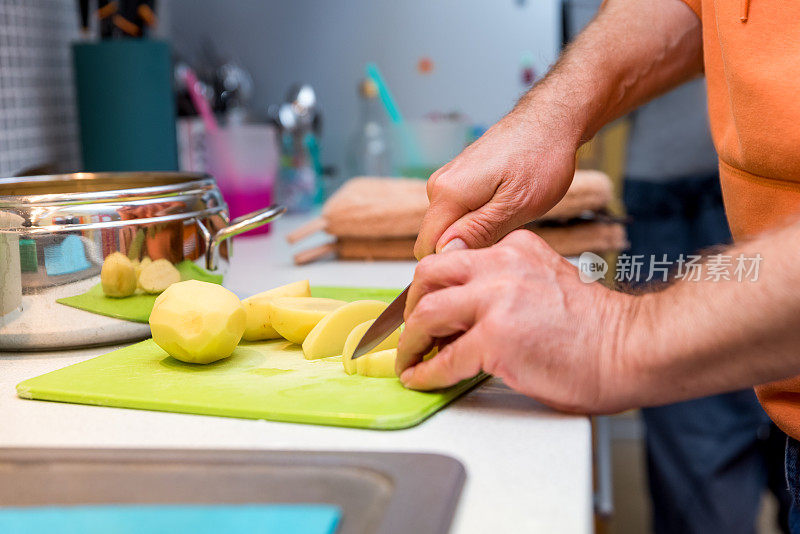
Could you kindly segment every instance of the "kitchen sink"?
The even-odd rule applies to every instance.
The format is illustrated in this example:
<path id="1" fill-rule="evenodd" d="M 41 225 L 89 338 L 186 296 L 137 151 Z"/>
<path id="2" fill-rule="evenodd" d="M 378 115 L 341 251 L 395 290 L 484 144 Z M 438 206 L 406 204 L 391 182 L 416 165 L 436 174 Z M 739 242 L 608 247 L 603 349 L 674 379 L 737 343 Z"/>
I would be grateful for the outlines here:
<path id="1" fill-rule="evenodd" d="M 119 504 L 230 504 L 323 503 L 337 505 L 342 511 L 342 520 L 337 531 L 342 534 L 385 534 L 403 532 L 439 534 L 448 532 L 465 478 L 465 471 L 460 462 L 447 456 L 432 454 L 349 452 L 150 449 L 9 449 L 0 449 L 0 506 L 53 506 Z"/>

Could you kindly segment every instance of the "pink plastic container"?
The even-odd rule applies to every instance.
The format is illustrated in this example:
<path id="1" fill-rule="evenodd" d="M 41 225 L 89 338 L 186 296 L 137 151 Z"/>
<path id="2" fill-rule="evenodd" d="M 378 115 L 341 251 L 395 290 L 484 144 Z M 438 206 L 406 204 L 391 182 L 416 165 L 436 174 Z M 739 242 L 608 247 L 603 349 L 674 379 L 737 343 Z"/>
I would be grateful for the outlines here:
<path id="1" fill-rule="evenodd" d="M 262 208 L 271 204 L 279 162 L 279 151 L 275 129 L 268 125 L 255 125 L 245 124 L 223 128 L 213 132 L 207 132 L 207 171 L 214 176 L 226 202 L 232 219 Z M 264 225 L 243 235 L 247 236 L 271 231 L 269 225 Z"/>

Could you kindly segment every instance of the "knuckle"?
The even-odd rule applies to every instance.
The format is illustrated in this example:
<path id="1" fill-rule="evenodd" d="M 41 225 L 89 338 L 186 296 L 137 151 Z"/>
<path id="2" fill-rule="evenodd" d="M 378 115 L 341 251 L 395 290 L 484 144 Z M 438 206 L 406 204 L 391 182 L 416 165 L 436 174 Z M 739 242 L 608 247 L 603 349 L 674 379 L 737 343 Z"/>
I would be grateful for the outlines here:
<path id="1" fill-rule="evenodd" d="M 500 244 L 509 259 L 523 259 L 528 258 L 532 255 L 539 257 L 546 256 L 550 250 L 549 246 L 545 243 L 543 239 L 533 232 L 528 230 L 520 229 L 509 234 Z"/>
<path id="2" fill-rule="evenodd" d="M 523 229 L 518 229 L 508 235 L 507 239 L 509 244 L 527 248 L 534 249 L 541 246 L 544 242 L 538 235 L 531 231 Z"/>
<path id="3" fill-rule="evenodd" d="M 505 241 L 498 245 L 493 251 L 494 260 L 500 265 L 504 267 L 509 267 L 517 265 L 524 256 L 520 249 L 511 243 Z"/>
<path id="4" fill-rule="evenodd" d="M 411 317 L 416 321 L 424 322 L 425 319 L 436 313 L 436 304 L 432 295 L 429 294 L 422 297 L 417 304 Z"/>
<path id="5" fill-rule="evenodd" d="M 447 192 L 452 189 L 451 183 L 452 181 L 450 171 L 440 169 L 434 173 L 428 181 L 427 186 L 428 191 L 433 197 L 437 197 Z"/>
<path id="6" fill-rule="evenodd" d="M 513 325 L 513 318 L 507 317 L 505 313 L 501 313 L 495 309 L 484 318 L 483 325 L 486 331 L 485 336 L 489 339 L 503 339 L 505 332 L 509 325 Z"/>
<path id="7" fill-rule="evenodd" d="M 430 361 L 435 363 L 439 370 L 439 374 L 445 378 L 449 378 L 456 374 L 456 370 L 457 362 L 454 351 L 452 350 L 446 350 L 439 353 Z"/>
<path id="8" fill-rule="evenodd" d="M 499 248 L 498 254 L 500 255 L 501 259 L 505 260 L 509 262 L 514 262 L 520 259 L 522 255 L 520 249 L 512 243 L 510 243 Z"/>
<path id="9" fill-rule="evenodd" d="M 431 275 L 433 270 L 433 264 L 435 260 L 435 256 L 429 255 L 419 261 L 415 268 L 414 276 L 414 280 L 418 282 L 423 281 Z"/>
<path id="10" fill-rule="evenodd" d="M 432 200 L 443 202 L 447 202 L 458 206 L 467 207 L 474 204 L 475 189 L 469 185 L 473 177 L 472 173 L 463 171 L 454 165 L 441 173 L 436 179 L 431 187 Z"/>

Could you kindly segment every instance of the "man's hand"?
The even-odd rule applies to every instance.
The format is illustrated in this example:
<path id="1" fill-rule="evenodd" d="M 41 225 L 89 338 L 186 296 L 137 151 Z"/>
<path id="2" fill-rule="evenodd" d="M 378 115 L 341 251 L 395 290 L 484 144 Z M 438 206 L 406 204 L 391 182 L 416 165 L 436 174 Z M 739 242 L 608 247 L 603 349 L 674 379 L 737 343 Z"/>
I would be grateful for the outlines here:
<path id="1" fill-rule="evenodd" d="M 418 265 L 408 298 L 406 310 L 406 327 L 401 336 L 396 369 L 406 387 L 425 390 L 447 387 L 483 371 L 501 378 L 512 388 L 559 409 L 584 412 L 612 412 L 626 408 L 633 401 L 626 392 L 633 381 L 627 379 L 624 358 L 619 357 L 637 298 L 608 290 L 598 283 L 586 284 L 579 280 L 577 269 L 551 249 L 535 234 L 522 230 L 510 234 L 498 244 L 488 249 L 450 252 L 426 257 Z M 456 337 L 430 360 L 420 363 L 421 358 L 437 341 Z"/>
<path id="2" fill-rule="evenodd" d="M 580 283 L 577 270 L 529 231 L 516 231 L 489 249 L 449 252 L 424 258 L 417 268 L 406 306 L 406 328 L 401 336 L 396 369 L 406 387 L 417 389 L 443 388 L 483 371 L 502 378 L 510 387 L 554 407 L 574 412 L 607 413 L 634 407 L 664 404 L 738 389 L 800 374 L 800 330 L 797 326 L 800 315 L 800 267 L 795 252 L 800 244 L 800 221 L 724 251 L 731 258 L 758 258 L 760 269 L 744 278 L 681 280 L 659 292 L 634 297 L 609 290 L 597 283 Z M 441 340 L 446 344 L 431 360 L 420 362 L 420 356 Z"/>
<path id="3" fill-rule="evenodd" d="M 574 174 L 578 137 L 569 137 L 565 132 L 563 140 L 556 138 L 559 130 L 555 125 L 548 127 L 544 124 L 544 118 L 524 118 L 517 114 L 512 113 L 496 124 L 462 153 L 431 176 L 428 182 L 428 194 L 431 204 L 423 222 L 415 248 L 415 254 L 419 259 L 454 243 L 447 248 L 480 248 L 492 245 L 509 232 L 542 215 L 557 203 L 567 190 Z"/>

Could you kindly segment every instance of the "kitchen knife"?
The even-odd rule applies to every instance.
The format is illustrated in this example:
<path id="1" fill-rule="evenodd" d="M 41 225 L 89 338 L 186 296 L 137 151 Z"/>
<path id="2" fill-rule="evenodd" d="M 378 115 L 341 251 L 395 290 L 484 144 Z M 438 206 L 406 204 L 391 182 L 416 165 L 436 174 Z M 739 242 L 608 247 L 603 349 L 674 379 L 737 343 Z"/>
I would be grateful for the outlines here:
<path id="1" fill-rule="evenodd" d="M 363 336 L 353 354 L 352 359 L 355 359 L 366 354 L 377 346 L 404 322 L 404 311 L 410 284 L 404 290 L 384 311 L 373 323 Z"/>

